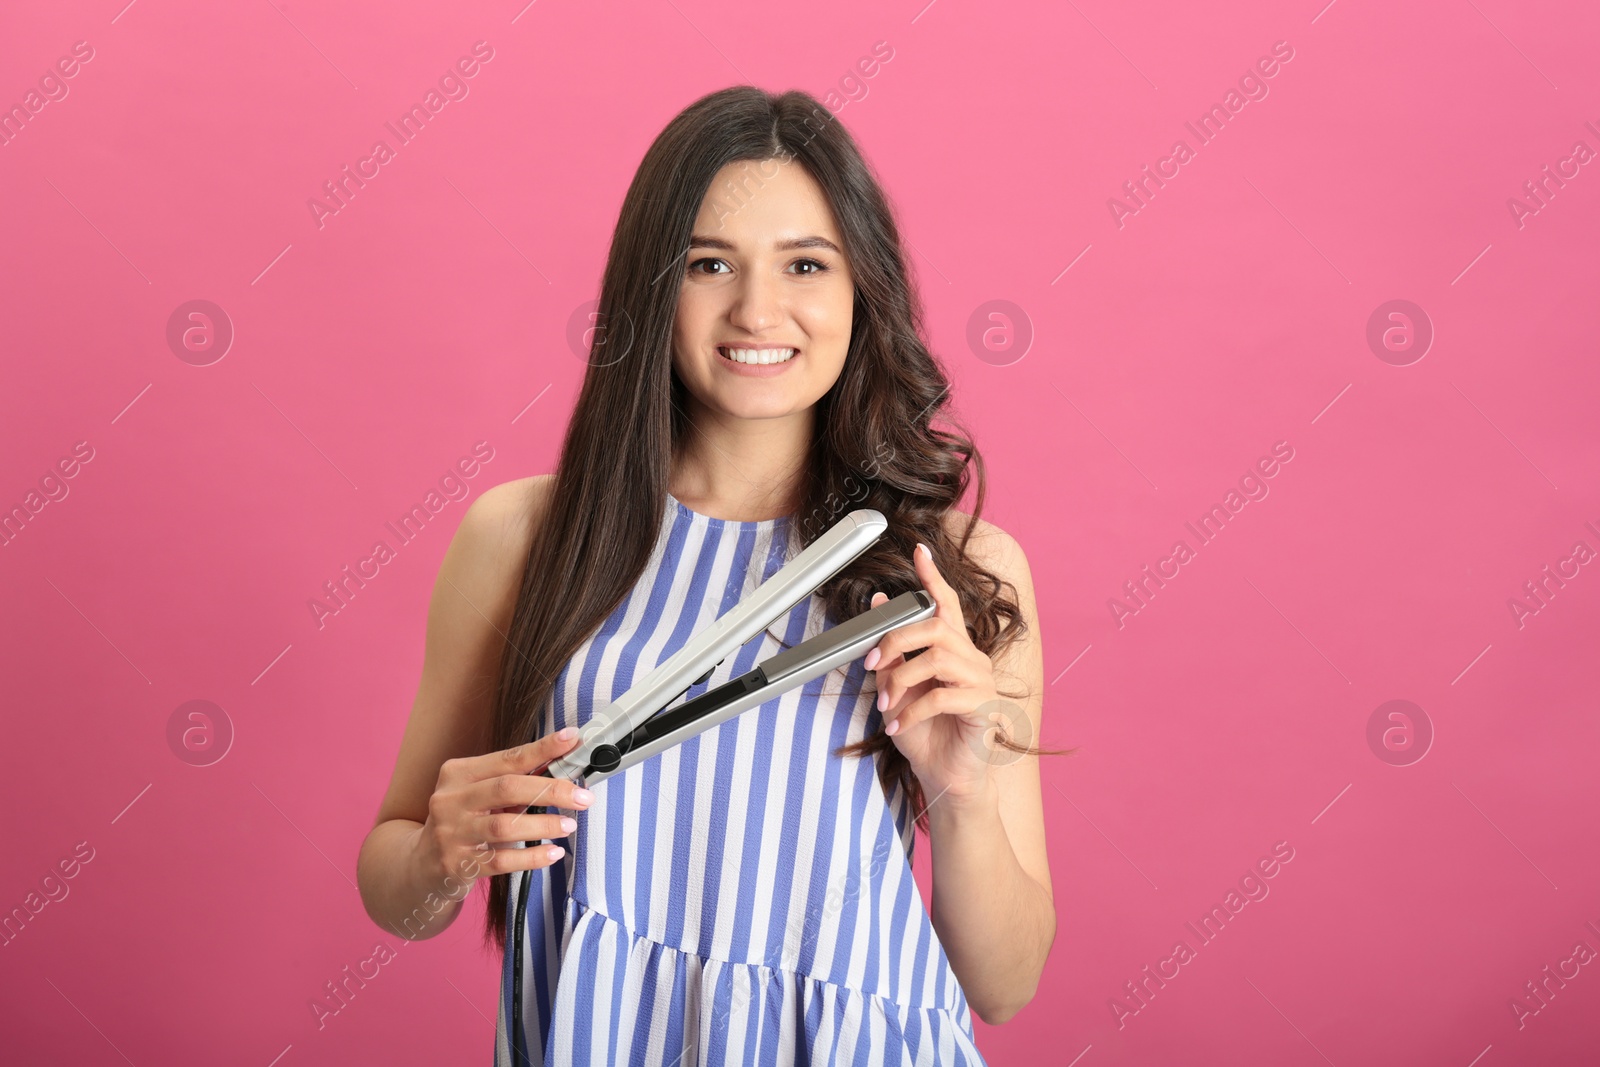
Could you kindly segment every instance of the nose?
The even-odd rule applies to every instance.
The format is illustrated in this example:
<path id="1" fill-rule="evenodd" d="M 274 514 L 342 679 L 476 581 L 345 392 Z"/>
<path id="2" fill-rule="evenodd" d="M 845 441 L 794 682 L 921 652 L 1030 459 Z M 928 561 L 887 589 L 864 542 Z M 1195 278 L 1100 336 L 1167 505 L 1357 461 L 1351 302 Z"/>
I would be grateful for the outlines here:
<path id="1" fill-rule="evenodd" d="M 783 316 L 780 282 L 757 272 L 746 273 L 738 282 L 738 288 L 729 312 L 729 322 L 749 333 L 758 336 L 780 322 Z"/>

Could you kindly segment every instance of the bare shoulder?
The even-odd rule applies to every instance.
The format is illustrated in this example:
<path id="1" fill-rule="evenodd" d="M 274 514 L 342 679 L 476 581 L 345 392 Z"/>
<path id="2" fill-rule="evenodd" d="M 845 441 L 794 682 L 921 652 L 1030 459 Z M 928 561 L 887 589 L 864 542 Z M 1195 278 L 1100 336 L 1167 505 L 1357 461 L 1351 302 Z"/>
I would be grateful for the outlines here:
<path id="1" fill-rule="evenodd" d="M 541 474 L 500 483 L 484 491 L 469 507 L 461 525 L 473 536 L 520 542 L 520 547 L 525 551 L 541 517 L 554 485 L 554 474 Z"/>
<path id="2" fill-rule="evenodd" d="M 457 625 L 460 610 L 470 615 L 480 610 L 497 622 L 507 617 L 514 601 L 533 535 L 543 517 L 554 482 L 554 474 L 532 476 L 501 483 L 484 491 L 468 507 L 445 554 L 439 573 L 439 593 L 454 591 L 463 602 L 450 607 L 451 597 L 445 597 L 439 620 L 449 625 Z"/>
<path id="3" fill-rule="evenodd" d="M 1006 531 L 982 518 L 977 518 L 966 546 L 967 555 L 1003 580 L 1013 583 L 1021 594 L 1025 589 L 1030 598 L 1032 592 L 1031 575 L 1026 557 L 1019 543 Z M 944 514 L 945 527 L 949 536 L 958 541 L 974 521 L 972 514 L 951 509 Z"/>

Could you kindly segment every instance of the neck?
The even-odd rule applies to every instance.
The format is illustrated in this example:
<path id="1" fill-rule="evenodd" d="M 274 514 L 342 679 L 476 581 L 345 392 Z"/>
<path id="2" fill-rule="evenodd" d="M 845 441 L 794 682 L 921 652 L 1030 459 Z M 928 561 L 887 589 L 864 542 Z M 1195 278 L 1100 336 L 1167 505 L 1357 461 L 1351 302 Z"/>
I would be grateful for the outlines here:
<path id="1" fill-rule="evenodd" d="M 674 459 L 668 488 L 671 494 L 693 510 L 730 521 L 759 521 L 794 514 L 799 508 L 814 426 L 814 406 L 780 418 L 742 419 L 719 414 L 696 404 L 691 409 L 688 429 Z"/>

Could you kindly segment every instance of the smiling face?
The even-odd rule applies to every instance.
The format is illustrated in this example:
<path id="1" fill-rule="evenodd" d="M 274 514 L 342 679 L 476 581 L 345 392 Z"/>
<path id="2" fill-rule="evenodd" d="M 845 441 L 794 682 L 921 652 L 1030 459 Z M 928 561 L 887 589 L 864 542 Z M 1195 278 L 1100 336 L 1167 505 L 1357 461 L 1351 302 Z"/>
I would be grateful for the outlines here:
<path id="1" fill-rule="evenodd" d="M 716 415 L 737 419 L 771 419 L 806 411 L 831 388 L 843 366 L 851 337 L 854 286 L 842 239 L 822 189 L 798 161 L 740 161 L 723 168 L 714 179 L 695 219 L 673 331 L 673 365 L 696 403 Z"/>

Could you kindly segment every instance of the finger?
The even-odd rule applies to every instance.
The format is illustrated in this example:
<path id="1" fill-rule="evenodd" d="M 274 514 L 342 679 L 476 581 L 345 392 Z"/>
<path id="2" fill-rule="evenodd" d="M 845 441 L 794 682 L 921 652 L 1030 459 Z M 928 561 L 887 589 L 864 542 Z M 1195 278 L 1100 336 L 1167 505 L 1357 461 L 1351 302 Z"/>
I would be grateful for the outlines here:
<path id="1" fill-rule="evenodd" d="M 885 707 L 893 707 L 906 692 L 923 682 L 935 680 L 948 687 L 975 687 L 982 683 L 983 676 L 975 663 L 947 648 L 934 647 L 913 659 L 905 661 L 879 677 L 879 688 Z"/>
<path id="2" fill-rule="evenodd" d="M 521 810 L 534 806 L 571 810 L 586 810 L 593 802 L 593 793 L 571 781 L 511 772 L 477 782 L 465 788 L 464 799 L 469 810 L 484 812 L 505 808 Z"/>
<path id="3" fill-rule="evenodd" d="M 475 828 L 479 840 L 495 845 L 519 842 L 543 841 L 566 837 L 576 831 L 576 821 L 569 816 L 557 814 L 518 814 L 502 813 L 485 816 L 477 820 Z"/>
<path id="4" fill-rule="evenodd" d="M 526 774 L 536 772 L 558 757 L 573 749 L 580 741 L 578 729 L 570 726 L 560 731 L 544 735 L 526 744 L 477 756 L 448 760 L 441 769 L 441 781 L 462 783 L 482 780 L 505 774 Z"/>
<path id="5" fill-rule="evenodd" d="M 581 730 L 575 726 L 567 726 L 560 730 L 540 737 L 516 748 L 507 750 L 506 769 L 496 773 L 539 773 L 551 762 L 575 748 L 581 741 Z"/>
<path id="6" fill-rule="evenodd" d="M 877 645 L 881 658 L 868 668 L 881 670 L 888 666 L 908 652 L 947 642 L 956 635 L 948 623 L 936 616 L 897 628 L 884 635 Z"/>
<path id="7" fill-rule="evenodd" d="M 913 552 L 914 569 L 924 588 L 935 601 L 938 609 L 937 614 L 964 632 L 965 625 L 958 594 L 944 579 L 934 562 L 927 546 L 919 542 Z"/>
<path id="8" fill-rule="evenodd" d="M 484 868 L 484 874 L 498 874 L 539 869 L 550 866 L 565 854 L 566 849 L 559 845 L 535 845 L 524 848 L 508 847 L 496 849 L 494 857 Z"/>
<path id="9" fill-rule="evenodd" d="M 910 703 L 885 723 L 885 733 L 899 734 L 941 714 L 964 714 L 972 709 L 972 696 L 958 688 L 936 687 Z"/>

